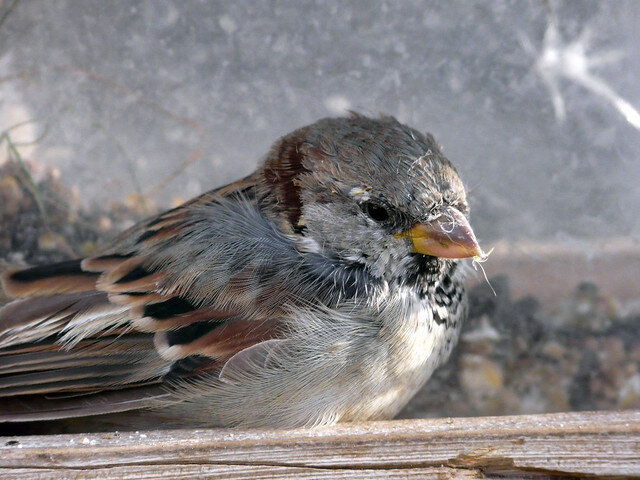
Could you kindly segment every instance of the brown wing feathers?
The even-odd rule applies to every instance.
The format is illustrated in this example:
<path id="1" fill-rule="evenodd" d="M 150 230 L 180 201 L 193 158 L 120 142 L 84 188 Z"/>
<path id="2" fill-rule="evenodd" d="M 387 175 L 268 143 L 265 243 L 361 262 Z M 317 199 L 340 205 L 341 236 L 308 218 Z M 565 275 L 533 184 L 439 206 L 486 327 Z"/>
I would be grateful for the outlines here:
<path id="1" fill-rule="evenodd" d="M 217 374 L 228 359 L 241 350 L 277 336 L 279 323 L 273 320 L 243 320 L 239 313 L 204 305 L 197 305 L 183 297 L 168 295 L 158 287 L 166 276 L 159 267 L 151 268 L 146 256 L 153 246 L 177 234 L 187 225 L 185 213 L 190 206 L 212 202 L 218 193 L 214 192 L 197 198 L 150 221 L 133 228 L 114 242 L 115 249 L 98 256 L 7 272 L 1 277 L 5 292 L 18 299 L 0 308 L 0 411 L 0 421 L 33 420 L 95 414 L 152 406 L 157 398 L 178 398 L 167 392 L 166 387 L 203 375 Z M 249 178 L 220 190 L 228 196 L 253 187 Z"/>
<path id="2" fill-rule="evenodd" d="M 6 272 L 3 276 L 3 286 L 6 293 L 12 297 L 22 297 L 36 295 L 49 295 L 59 293 L 73 292 L 94 290 L 98 274 L 83 270 L 81 266 L 81 260 L 71 260 L 50 265 L 38 266 L 20 270 Z"/>
<path id="3" fill-rule="evenodd" d="M 137 290 L 144 293 L 141 297 L 151 297 L 157 276 L 138 268 L 139 259 L 121 258 L 103 258 L 89 263 L 95 271 L 97 264 L 108 268 L 101 272 L 89 272 L 88 276 L 92 279 L 92 291 L 83 283 L 79 291 L 65 294 L 76 287 L 77 282 L 70 286 L 65 284 L 71 275 L 81 277 L 84 273 L 79 260 L 61 264 L 10 272 L 5 276 L 4 283 L 12 286 L 20 282 L 19 288 L 9 288 L 11 292 L 29 295 L 40 293 L 38 288 L 47 282 L 46 293 L 51 296 L 30 296 L 16 300 L 0 309 L 0 399 L 0 420 L 31 419 L 30 413 L 23 417 L 14 403 L 50 412 L 43 417 L 34 414 L 34 419 L 63 417 L 63 411 L 71 417 L 81 410 L 93 414 L 123 410 L 124 406 L 116 407 L 107 400 L 117 398 L 111 390 L 115 388 L 140 392 L 148 396 L 149 391 L 137 388 L 142 384 L 160 383 L 164 375 L 170 371 L 170 362 L 156 352 L 153 334 L 135 332 L 134 326 L 138 312 L 145 313 L 145 307 L 132 308 L 122 301 L 125 297 L 136 299 Z M 62 393 L 94 393 L 79 403 L 66 398 L 46 399 L 47 395 Z M 109 290 L 130 295 L 120 295 L 120 304 L 109 301 Z M 151 303 L 146 308 L 148 314 L 160 313 L 164 310 Z M 127 406 L 142 406 L 127 396 Z M 108 288 L 103 291 L 95 290 L 100 282 Z M 14 411 L 13 416 L 3 416 L 7 409 Z M 40 285 L 32 288 L 28 282 L 33 282 Z M 151 317 L 147 317 L 147 324 L 156 320 Z M 149 404 L 152 398 L 147 398 L 145 405 Z"/>

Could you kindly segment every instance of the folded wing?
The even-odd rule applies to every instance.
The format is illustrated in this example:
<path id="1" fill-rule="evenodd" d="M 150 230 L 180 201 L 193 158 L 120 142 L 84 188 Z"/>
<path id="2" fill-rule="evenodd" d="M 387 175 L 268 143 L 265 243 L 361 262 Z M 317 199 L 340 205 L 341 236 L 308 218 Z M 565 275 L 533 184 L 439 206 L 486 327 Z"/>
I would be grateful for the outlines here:
<path id="1" fill-rule="evenodd" d="M 40 420 L 98 414 L 161 406 L 182 400 L 181 392 L 190 383 L 212 376 L 217 378 L 224 365 L 233 357 L 237 363 L 244 357 L 239 353 L 260 344 L 282 336 L 283 279 L 274 273 L 273 258 L 248 254 L 266 238 L 273 237 L 273 257 L 277 256 L 277 242 L 285 242 L 260 215 L 253 198 L 253 180 L 248 178 L 199 197 L 184 205 L 134 227 L 116 239 L 111 248 L 94 257 L 6 272 L 3 277 L 4 291 L 17 299 L 0 309 L 0 421 Z"/>

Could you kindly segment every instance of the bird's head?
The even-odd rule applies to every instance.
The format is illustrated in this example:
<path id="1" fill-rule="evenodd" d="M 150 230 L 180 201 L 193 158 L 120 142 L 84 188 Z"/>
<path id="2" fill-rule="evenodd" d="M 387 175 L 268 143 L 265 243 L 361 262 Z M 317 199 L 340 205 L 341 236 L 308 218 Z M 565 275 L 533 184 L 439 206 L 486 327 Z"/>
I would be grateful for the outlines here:
<path id="1" fill-rule="evenodd" d="M 281 230 L 294 238 L 299 249 L 323 254 L 367 266 L 374 276 L 396 275 L 412 261 L 450 262 L 454 259 L 484 256 L 467 219 L 468 208 L 464 186 L 455 168 L 442 154 L 439 146 L 432 136 L 423 134 L 389 117 L 375 119 L 354 115 L 350 117 L 324 119 L 295 131 L 279 140 L 272 148 L 261 170 L 260 195 L 265 213 L 275 220 Z"/>

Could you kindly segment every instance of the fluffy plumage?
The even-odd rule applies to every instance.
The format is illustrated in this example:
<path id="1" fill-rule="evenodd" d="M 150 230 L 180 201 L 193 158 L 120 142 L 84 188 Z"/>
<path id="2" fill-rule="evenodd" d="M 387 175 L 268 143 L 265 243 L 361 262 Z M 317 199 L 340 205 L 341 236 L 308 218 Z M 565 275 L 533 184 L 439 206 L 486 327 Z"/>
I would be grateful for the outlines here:
<path id="1" fill-rule="evenodd" d="M 388 117 L 373 119 L 355 115 L 348 118 L 324 119 L 279 139 L 254 175 L 205 194 L 127 230 L 95 257 L 7 272 L 2 279 L 6 292 L 17 299 L 0 310 L 0 421 L 44 420 L 152 408 L 208 424 L 291 427 L 394 416 L 447 357 L 457 339 L 466 306 L 458 258 L 482 254 L 465 217 L 468 210 L 463 186 L 452 164 L 443 157 L 435 140 Z"/>

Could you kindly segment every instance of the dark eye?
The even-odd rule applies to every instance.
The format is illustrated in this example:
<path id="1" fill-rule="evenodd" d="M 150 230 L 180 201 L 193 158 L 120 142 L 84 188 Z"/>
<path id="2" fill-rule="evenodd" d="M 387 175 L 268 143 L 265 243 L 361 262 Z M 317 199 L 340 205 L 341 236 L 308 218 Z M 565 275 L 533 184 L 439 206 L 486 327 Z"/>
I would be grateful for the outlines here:
<path id="1" fill-rule="evenodd" d="M 388 209 L 384 206 L 377 203 L 371 202 L 366 202 L 363 206 L 363 211 L 372 219 L 377 222 L 386 222 L 390 217 L 390 213 Z"/>

